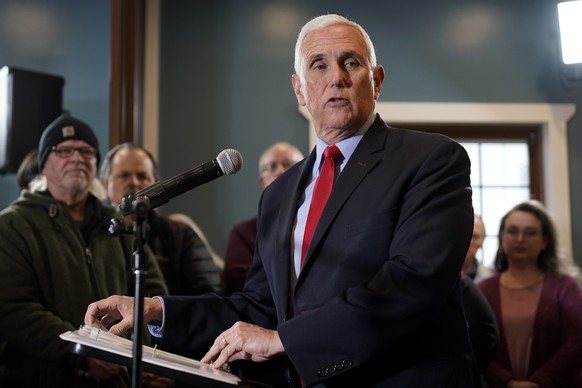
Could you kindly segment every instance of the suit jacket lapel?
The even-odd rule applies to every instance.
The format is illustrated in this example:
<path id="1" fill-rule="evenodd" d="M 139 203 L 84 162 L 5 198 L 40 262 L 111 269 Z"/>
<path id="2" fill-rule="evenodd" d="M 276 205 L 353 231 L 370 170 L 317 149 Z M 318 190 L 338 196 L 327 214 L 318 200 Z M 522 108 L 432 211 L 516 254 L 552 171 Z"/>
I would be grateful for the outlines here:
<path id="1" fill-rule="evenodd" d="M 335 182 L 333 190 L 324 208 L 319 221 L 313 235 L 311 243 L 306 254 L 305 263 L 298 280 L 297 287 L 299 287 L 302 280 L 309 271 L 312 253 L 321 242 L 324 235 L 332 223 L 337 214 L 348 199 L 351 194 L 370 171 L 381 161 L 374 153 L 385 148 L 385 139 L 387 135 L 387 126 L 378 115 L 375 121 L 359 143 L 347 164 Z"/>
<path id="2" fill-rule="evenodd" d="M 285 306 L 285 309 L 278 309 L 278 311 L 284 311 L 288 314 L 291 286 L 290 282 L 291 278 L 291 269 L 294 264 L 293 258 L 291 255 L 291 247 L 293 243 L 293 229 L 300 201 L 303 195 L 307 181 L 311 175 L 311 171 L 315 158 L 315 150 L 313 150 L 307 159 L 299 163 L 298 170 L 293 177 L 290 175 L 286 197 L 282 202 L 278 219 L 282 221 L 277 225 L 278 230 L 277 234 L 276 262 L 282 264 L 276 266 L 276 275 L 277 281 L 281 286 L 277 288 L 278 296 L 275 301 L 276 305 Z"/>

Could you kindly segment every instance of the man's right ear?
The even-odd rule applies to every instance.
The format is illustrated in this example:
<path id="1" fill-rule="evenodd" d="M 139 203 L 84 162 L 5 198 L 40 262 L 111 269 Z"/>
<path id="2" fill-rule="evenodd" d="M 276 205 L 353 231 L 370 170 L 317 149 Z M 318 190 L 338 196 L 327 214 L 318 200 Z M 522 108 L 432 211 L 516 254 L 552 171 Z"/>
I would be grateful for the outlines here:
<path id="1" fill-rule="evenodd" d="M 302 91 L 301 82 L 300 78 L 298 74 L 293 74 L 292 77 L 292 83 L 294 92 L 298 101 L 299 105 L 304 106 L 306 105 L 305 99 Z"/>

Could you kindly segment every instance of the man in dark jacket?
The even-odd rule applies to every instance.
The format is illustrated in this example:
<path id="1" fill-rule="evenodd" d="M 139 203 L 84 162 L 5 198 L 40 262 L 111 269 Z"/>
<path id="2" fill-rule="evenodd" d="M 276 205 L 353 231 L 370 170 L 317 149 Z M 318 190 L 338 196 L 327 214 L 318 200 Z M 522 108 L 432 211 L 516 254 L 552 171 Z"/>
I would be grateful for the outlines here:
<path id="1" fill-rule="evenodd" d="M 129 380 L 125 368 L 90 358 L 75 358 L 69 351 L 69 343 L 60 339 L 59 334 L 77 329 L 82 323 L 87 303 L 114 294 L 132 294 L 133 236 L 110 237 L 108 229 L 116 209 L 104 205 L 89 192 L 90 183 L 94 180 L 99 160 L 99 146 L 96 136 L 86 123 L 67 115 L 62 115 L 47 127 L 40 140 L 38 162 L 41 173 L 46 181 L 46 190 L 35 192 L 24 190 L 16 201 L 0 213 L 0 278 L 3 286 L 0 295 L 0 336 L 7 341 L 3 356 L 4 364 L 0 370 L 0 386 L 13 387 L 56 387 L 127 386 Z M 150 296 L 168 293 L 161 274 L 152 255 L 146 255 L 143 266 L 147 273 L 143 293 Z"/>
<path id="2" fill-rule="evenodd" d="M 190 226 L 176 221 L 152 211 L 148 218 L 149 231 L 147 240 L 149 246 L 154 252 L 170 293 L 174 295 L 198 295 L 209 292 L 223 293 L 221 274 L 219 269 L 213 260 L 210 250 L 200 237 Z M 100 176 L 101 181 L 106 191 L 108 199 L 111 205 L 118 206 L 123 198 L 158 181 L 159 177 L 157 165 L 152 155 L 143 148 L 131 143 L 123 143 L 111 149 L 104 158 Z"/>

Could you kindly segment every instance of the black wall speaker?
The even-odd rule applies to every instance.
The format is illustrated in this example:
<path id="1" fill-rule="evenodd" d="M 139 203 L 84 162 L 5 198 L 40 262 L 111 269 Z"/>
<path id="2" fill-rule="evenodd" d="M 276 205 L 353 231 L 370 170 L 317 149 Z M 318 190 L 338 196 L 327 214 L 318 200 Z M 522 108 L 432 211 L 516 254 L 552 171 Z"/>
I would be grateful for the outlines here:
<path id="1" fill-rule="evenodd" d="M 25 155 L 33 149 L 38 147 L 38 143 L 44 129 L 62 113 L 64 77 L 13 67 L 5 66 L 0 69 L 0 174 L 16 172 Z"/>

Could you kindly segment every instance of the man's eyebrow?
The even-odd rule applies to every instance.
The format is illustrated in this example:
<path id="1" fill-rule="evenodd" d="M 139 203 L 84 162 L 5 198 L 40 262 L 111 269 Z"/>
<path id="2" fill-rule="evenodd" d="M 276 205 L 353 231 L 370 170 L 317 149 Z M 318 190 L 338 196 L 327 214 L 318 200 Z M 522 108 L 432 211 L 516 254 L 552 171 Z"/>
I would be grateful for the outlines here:
<path id="1" fill-rule="evenodd" d="M 361 53 L 357 51 L 349 50 L 350 51 L 345 51 L 341 56 L 342 59 L 351 58 L 355 58 L 362 62 L 365 62 L 367 57 L 366 56 L 366 55 Z"/>
<path id="2" fill-rule="evenodd" d="M 324 54 L 318 53 L 319 54 L 315 54 L 310 56 L 309 55 L 308 62 L 310 65 L 317 61 L 324 59 Z"/>
<path id="3" fill-rule="evenodd" d="M 346 51 L 342 54 L 342 57 L 362 57 L 362 55 L 356 51 L 350 50 Z"/>
<path id="4" fill-rule="evenodd" d="M 366 55 L 354 50 L 348 50 L 343 52 L 342 52 L 340 56 L 338 56 L 342 59 L 353 57 L 360 59 L 364 58 L 367 56 Z M 319 54 L 314 54 L 310 56 L 309 57 L 309 63 L 312 63 L 318 60 L 324 59 L 326 56 L 321 53 L 317 53 Z"/>

